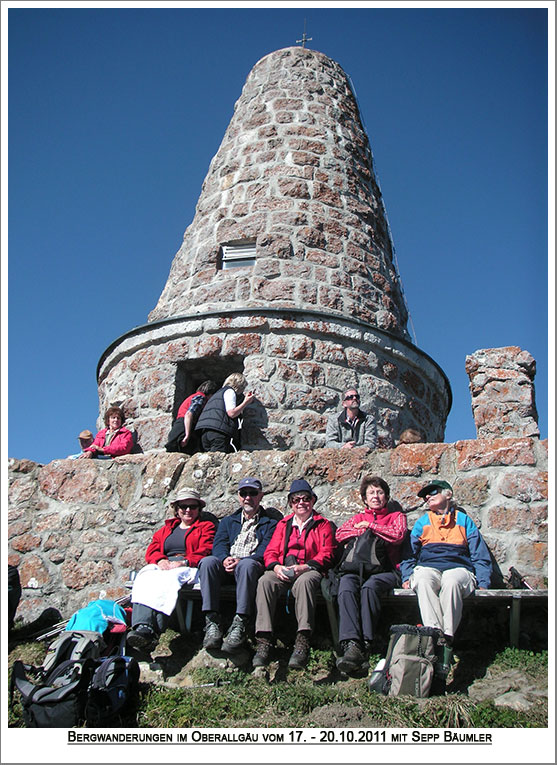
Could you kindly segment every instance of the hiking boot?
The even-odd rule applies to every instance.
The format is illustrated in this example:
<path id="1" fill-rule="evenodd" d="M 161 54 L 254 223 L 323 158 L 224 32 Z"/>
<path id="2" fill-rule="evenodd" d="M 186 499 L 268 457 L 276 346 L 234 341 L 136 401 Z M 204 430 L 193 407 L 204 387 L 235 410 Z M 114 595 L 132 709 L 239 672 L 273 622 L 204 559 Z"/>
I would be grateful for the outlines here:
<path id="1" fill-rule="evenodd" d="M 367 657 L 360 642 L 356 640 L 342 641 L 343 655 L 336 660 L 336 665 L 339 670 L 347 674 L 354 672 L 360 671 L 367 661 Z"/>
<path id="2" fill-rule="evenodd" d="M 205 634 L 203 642 L 203 648 L 208 649 L 217 649 L 221 647 L 223 636 L 223 632 L 221 627 L 215 617 L 207 615 L 206 620 Z"/>
<path id="3" fill-rule="evenodd" d="M 253 667 L 260 667 L 267 666 L 270 661 L 270 657 L 272 649 L 272 642 L 268 638 L 256 637 L 256 651 L 252 661 Z"/>
<path id="4" fill-rule="evenodd" d="M 138 650 L 144 650 L 149 651 L 157 644 L 158 637 L 152 628 L 147 625 L 141 624 L 131 630 L 127 635 L 126 642 L 129 647 Z"/>
<path id="5" fill-rule="evenodd" d="M 289 660 L 288 667 L 292 669 L 303 669 L 306 665 L 309 659 L 310 649 L 309 635 L 305 632 L 298 631 L 296 638 L 294 648 Z"/>
<path id="6" fill-rule="evenodd" d="M 234 618 L 222 645 L 222 650 L 226 652 L 232 653 L 239 650 L 245 644 L 246 638 L 246 631 L 247 621 L 245 617 L 237 614 Z"/>

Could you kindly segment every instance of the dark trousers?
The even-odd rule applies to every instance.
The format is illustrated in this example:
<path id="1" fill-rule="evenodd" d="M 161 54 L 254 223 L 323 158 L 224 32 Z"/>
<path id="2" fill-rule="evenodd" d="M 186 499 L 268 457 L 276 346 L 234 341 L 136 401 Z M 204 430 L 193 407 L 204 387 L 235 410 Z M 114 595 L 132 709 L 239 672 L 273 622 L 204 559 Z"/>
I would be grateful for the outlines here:
<path id="1" fill-rule="evenodd" d="M 340 577 L 338 596 L 339 618 L 339 640 L 373 640 L 376 628 L 381 612 L 381 604 L 380 595 L 398 586 L 400 582 L 399 574 L 395 572 L 387 572 L 372 575 L 361 585 L 359 576 L 355 574 L 345 574 Z"/>
<path id="2" fill-rule="evenodd" d="M 184 420 L 182 417 L 175 420 L 169 433 L 167 439 L 165 446 L 166 452 L 179 452 L 193 455 L 201 450 L 201 444 L 199 436 L 199 432 L 194 431 L 190 432 L 190 436 L 185 447 L 180 444 L 185 435 Z"/>
<path id="3" fill-rule="evenodd" d="M 134 603 L 132 610 L 132 629 L 141 624 L 149 626 L 157 635 L 161 635 L 166 629 L 170 618 L 165 614 L 145 605 L 138 603 Z"/>
<path id="4" fill-rule="evenodd" d="M 218 431 L 210 430 L 205 430 L 202 432 L 201 441 L 203 451 L 208 452 L 217 452 L 232 453 L 234 449 L 231 442 L 231 436 Z"/>
<path id="5" fill-rule="evenodd" d="M 240 559 L 232 575 L 226 572 L 220 559 L 215 556 L 208 556 L 201 560 L 199 566 L 199 576 L 202 599 L 202 612 L 213 611 L 218 612 L 220 608 L 220 593 L 222 584 L 236 584 L 236 613 L 248 616 L 252 614 L 254 609 L 256 591 L 259 578 L 263 572 L 263 567 L 260 562 L 248 557 Z"/>

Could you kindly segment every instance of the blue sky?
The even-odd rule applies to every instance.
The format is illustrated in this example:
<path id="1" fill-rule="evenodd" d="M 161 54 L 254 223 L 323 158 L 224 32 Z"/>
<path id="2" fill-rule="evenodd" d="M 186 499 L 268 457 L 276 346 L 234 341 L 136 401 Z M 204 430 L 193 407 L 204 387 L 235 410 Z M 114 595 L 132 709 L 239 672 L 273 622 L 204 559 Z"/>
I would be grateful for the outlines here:
<path id="1" fill-rule="evenodd" d="M 76 451 L 76 434 L 83 428 L 97 429 L 98 405 L 95 372 L 101 353 L 115 338 L 146 321 L 165 284 L 174 255 L 191 220 L 209 164 L 219 146 L 249 71 L 265 54 L 297 43 L 307 18 L 308 45 L 337 61 L 353 81 L 376 163 L 418 346 L 440 363 L 451 383 L 454 401 L 446 429 L 446 442 L 475 437 L 464 357 L 480 348 L 518 345 L 537 360 L 536 392 L 542 438 L 548 430 L 547 8 L 433 8 L 321 7 L 319 3 L 297 8 L 74 8 L 22 7 L 2 8 L 4 28 L 8 16 L 8 102 L 4 93 L 3 128 L 9 130 L 8 212 L 3 194 L 3 230 L 8 219 L 8 353 L 4 342 L 3 399 L 9 409 L 8 456 L 46 462 Z"/>

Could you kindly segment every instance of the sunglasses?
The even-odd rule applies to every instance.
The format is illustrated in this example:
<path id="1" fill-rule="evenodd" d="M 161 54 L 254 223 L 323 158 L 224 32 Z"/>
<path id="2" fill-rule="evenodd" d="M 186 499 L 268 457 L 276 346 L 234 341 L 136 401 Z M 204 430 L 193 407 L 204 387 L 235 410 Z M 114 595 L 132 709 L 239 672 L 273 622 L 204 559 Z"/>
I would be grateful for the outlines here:
<path id="1" fill-rule="evenodd" d="M 178 507 L 182 510 L 192 510 L 199 509 L 199 504 L 194 504 L 178 503 Z"/>
<path id="2" fill-rule="evenodd" d="M 312 497 L 308 495 L 297 495 L 299 496 L 294 496 L 290 498 L 291 505 L 292 504 L 308 503 L 312 501 Z"/>
<path id="3" fill-rule="evenodd" d="M 353 400 L 360 400 L 360 396 L 357 394 L 353 394 L 345 396 L 344 401 Z"/>
<path id="4" fill-rule="evenodd" d="M 238 491 L 240 492 L 239 493 L 242 498 L 244 498 L 248 496 L 253 497 L 257 496 L 260 492 L 256 489 L 242 489 Z"/>
<path id="5" fill-rule="evenodd" d="M 438 488 L 432 488 L 431 490 L 427 492 L 426 497 L 426 499 L 431 496 L 434 496 L 440 493 L 441 490 Z"/>

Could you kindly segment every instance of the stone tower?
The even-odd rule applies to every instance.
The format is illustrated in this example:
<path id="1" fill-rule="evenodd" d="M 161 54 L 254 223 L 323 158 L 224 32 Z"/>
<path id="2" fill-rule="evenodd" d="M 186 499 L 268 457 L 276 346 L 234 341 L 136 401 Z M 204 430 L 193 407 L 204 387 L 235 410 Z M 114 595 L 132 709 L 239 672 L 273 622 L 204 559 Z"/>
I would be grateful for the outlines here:
<path id="1" fill-rule="evenodd" d="M 405 427 L 421 428 L 429 442 L 442 440 L 452 397 L 448 380 L 438 365 L 410 342 L 406 327 L 407 315 L 381 195 L 373 170 L 373 159 L 349 80 L 339 65 L 319 52 L 297 46 L 271 53 L 259 61 L 250 72 L 221 145 L 209 168 L 193 218 L 172 264 L 169 279 L 147 323 L 119 337 L 104 353 L 97 367 L 101 414 L 109 404 L 122 404 L 138 432 L 142 448 L 162 447 L 178 406 L 200 381 L 211 377 L 220 383 L 232 371 L 243 371 L 258 400 L 244 411 L 243 448 L 317 448 L 323 446 L 327 415 L 339 409 L 344 388 L 357 385 L 362 396 L 362 408 L 376 415 L 380 444 L 389 447 Z"/>

